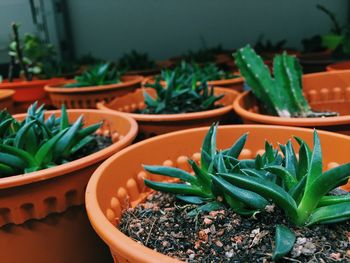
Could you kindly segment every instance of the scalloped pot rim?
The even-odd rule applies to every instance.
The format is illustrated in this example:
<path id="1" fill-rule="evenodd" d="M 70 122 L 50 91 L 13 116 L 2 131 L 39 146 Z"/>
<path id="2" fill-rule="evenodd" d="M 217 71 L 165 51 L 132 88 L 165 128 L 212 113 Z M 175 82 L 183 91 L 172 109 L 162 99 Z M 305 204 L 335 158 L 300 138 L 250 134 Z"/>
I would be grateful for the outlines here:
<path id="1" fill-rule="evenodd" d="M 49 179 L 54 177 L 63 175 L 74 171 L 79 169 L 83 166 L 86 167 L 94 164 L 107 158 L 117 151 L 125 146 L 137 136 L 138 126 L 135 120 L 123 114 L 115 112 L 96 110 L 89 110 L 79 109 L 77 110 L 67 110 L 68 113 L 97 114 L 101 115 L 102 120 L 104 115 L 110 115 L 127 120 L 130 124 L 130 129 L 126 135 L 122 139 L 115 143 L 99 151 L 89 155 L 70 162 L 65 164 L 60 165 L 50 168 L 30 173 L 0 178 L 0 189 L 6 189 L 4 188 L 14 187 L 31 183 Z M 56 110 L 52 111 L 47 111 L 46 114 L 56 114 L 60 112 L 60 110 Z M 22 118 L 27 114 L 18 114 L 13 116 L 16 118 Z"/>
<path id="2" fill-rule="evenodd" d="M 144 78 L 142 77 L 144 76 L 136 75 L 124 75 L 121 80 L 125 79 L 125 81 L 124 82 L 106 85 L 93 86 L 87 87 L 64 88 L 59 86 L 62 86 L 69 83 L 73 83 L 74 81 L 61 82 L 54 85 L 46 85 L 44 88 L 46 91 L 54 93 L 76 93 L 91 92 L 103 90 L 112 90 L 117 88 L 121 88 L 131 86 L 142 82 Z"/>
<path id="3" fill-rule="evenodd" d="M 192 120 L 199 119 L 204 117 L 208 118 L 209 117 L 216 116 L 230 112 L 232 109 L 232 105 L 229 104 L 223 107 L 211 110 L 190 113 L 168 114 L 144 114 L 130 113 L 124 112 L 126 113 L 122 113 L 131 117 L 137 121 L 157 122 L 166 121 L 179 121 Z M 230 93 L 237 96 L 240 94 L 236 91 L 225 88 L 215 87 L 215 93 Z M 108 107 L 105 103 L 97 103 L 99 109 L 111 111 L 118 111 Z M 134 91 L 137 92 L 138 90 Z"/>

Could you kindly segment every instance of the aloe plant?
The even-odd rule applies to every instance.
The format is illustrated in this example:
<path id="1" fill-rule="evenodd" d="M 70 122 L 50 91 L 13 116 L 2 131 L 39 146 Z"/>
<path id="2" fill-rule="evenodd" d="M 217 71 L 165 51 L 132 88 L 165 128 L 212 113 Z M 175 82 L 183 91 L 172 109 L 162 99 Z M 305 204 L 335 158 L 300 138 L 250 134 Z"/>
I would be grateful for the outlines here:
<path id="1" fill-rule="evenodd" d="M 216 96 L 214 93 L 214 87 L 208 87 L 207 83 L 203 82 L 198 85 L 197 80 L 193 78 L 190 81 L 186 76 L 180 75 L 175 71 L 170 71 L 164 74 L 166 84 L 165 88 L 161 83 L 160 78 L 156 78 L 155 84 L 146 84 L 146 87 L 153 88 L 156 92 L 157 95 L 155 99 L 144 90 L 144 95 L 146 107 L 140 112 L 146 114 L 170 114 L 183 113 L 196 112 L 214 109 L 222 106 L 216 103 L 225 95 Z"/>
<path id="2" fill-rule="evenodd" d="M 0 177 L 9 176 L 36 171 L 55 166 L 69 161 L 72 156 L 84 147 L 96 140 L 92 135 L 103 123 L 99 123 L 83 128 L 83 116 L 81 116 L 73 123 L 69 123 L 66 109 L 63 105 L 61 111 L 61 115 L 58 119 L 53 115 L 49 116 L 46 121 L 44 117 L 45 111 L 43 105 L 39 107 L 35 103 L 28 108 L 26 118 L 22 121 L 18 121 L 11 116 L 6 110 L 1 110 L 0 115 Z"/>
<path id="3" fill-rule="evenodd" d="M 267 113 L 283 117 L 309 117 L 332 116 L 337 115 L 337 113 L 331 112 L 319 112 L 313 111 L 304 96 L 302 90 L 302 72 L 301 67 L 297 60 L 294 56 L 290 56 L 285 52 L 280 55 L 276 55 L 273 60 L 273 76 L 261 57 L 248 45 L 236 51 L 234 56 L 236 64 L 245 80 L 250 87 L 257 98 L 262 104 Z"/>
<path id="4" fill-rule="evenodd" d="M 189 160 L 195 176 L 178 168 L 170 167 L 144 165 L 145 170 L 151 173 L 176 178 L 181 182 L 155 182 L 147 179 L 143 180 L 147 186 L 156 190 L 176 194 L 178 198 L 189 203 L 202 204 L 197 210 L 222 200 L 222 205 L 226 204 L 236 213 L 244 215 L 251 215 L 259 211 L 263 212 L 267 204 L 273 203 L 282 209 L 290 222 L 298 226 L 308 226 L 317 223 L 321 224 L 334 223 L 350 219 L 350 194 L 338 196 L 332 196 L 330 192 L 347 181 L 350 176 L 350 162 L 324 172 L 322 170 L 322 156 L 320 140 L 316 129 L 314 133 L 314 145 L 312 151 L 307 143 L 300 138 L 294 137 L 300 147 L 298 152 L 299 160 L 290 140 L 280 147 L 282 154 L 269 143 L 265 142 L 265 153 L 249 160 L 237 160 L 244 146 L 247 138 L 247 134 L 242 135 L 229 149 L 217 150 L 216 142 L 217 125 L 213 125 L 209 130 L 203 142 L 201 152 L 201 163 L 199 167 L 193 160 Z M 279 243 L 275 256 L 277 258 L 291 250 Z M 292 240 L 294 235 L 288 233 L 288 241 Z M 280 228 L 276 236 L 280 236 L 280 231 L 287 232 Z M 279 238 L 277 243 L 284 241 Z"/>
<path id="5" fill-rule="evenodd" d="M 153 69 L 157 67 L 155 61 L 150 59 L 147 53 L 143 53 L 133 50 L 129 53 L 124 54 L 119 60 L 118 63 L 118 68 L 124 69 L 128 71 L 129 70 L 138 70 Z"/>
<path id="6" fill-rule="evenodd" d="M 120 83 L 121 81 L 121 77 L 123 73 L 122 71 L 117 71 L 116 67 L 109 63 L 105 63 L 96 65 L 90 67 L 86 70 L 80 75 L 76 77 L 75 78 L 76 83 L 70 83 L 63 86 L 69 88 L 80 87 L 96 86 L 105 85 Z"/>

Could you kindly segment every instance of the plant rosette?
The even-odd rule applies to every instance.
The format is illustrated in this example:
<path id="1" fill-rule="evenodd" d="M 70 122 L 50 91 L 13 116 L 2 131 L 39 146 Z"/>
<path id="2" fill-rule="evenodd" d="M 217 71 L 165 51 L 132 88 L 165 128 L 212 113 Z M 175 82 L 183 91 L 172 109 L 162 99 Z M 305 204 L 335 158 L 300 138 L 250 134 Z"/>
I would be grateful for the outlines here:
<path id="1" fill-rule="evenodd" d="M 138 75 L 128 76 L 121 76 L 121 81 L 120 83 L 105 85 L 94 86 L 84 87 L 71 87 L 73 88 L 63 87 L 67 84 L 74 83 L 74 81 L 71 81 L 54 85 L 49 85 L 45 86 L 45 89 L 49 94 L 53 105 L 58 108 L 63 104 L 72 109 L 79 108 L 95 108 L 97 102 L 104 101 L 108 102 L 112 100 L 117 97 L 122 96 L 131 92 L 140 87 L 143 77 Z"/>
<path id="2" fill-rule="evenodd" d="M 119 113 L 94 110 L 68 110 L 67 115 L 69 122 L 77 122 L 81 115 L 83 115 L 84 127 L 97 123 L 102 123 L 102 126 L 95 132 L 104 136 L 110 136 L 112 144 L 96 152 L 60 165 L 37 171 L 24 174 L 0 178 L 0 245 L 3 249 L 2 262 L 25 262 L 29 257 L 40 263 L 49 262 L 97 262 L 106 255 L 104 247 L 93 232 L 87 220 L 84 206 L 84 191 L 90 176 L 100 163 L 116 152 L 130 144 L 137 134 L 137 123 L 129 117 Z M 11 158 L 12 162 L 6 163 L 10 165 L 17 163 L 21 165 L 22 161 L 15 157 L 6 155 L 2 150 L 2 158 Z M 42 117 L 48 118 L 52 114 L 62 119 L 61 111 L 47 111 Z M 14 115 L 17 120 L 24 120 L 27 114 Z M 35 156 L 36 163 L 39 155 L 43 155 L 45 146 Z M 25 134 L 28 130 L 24 128 L 16 134 Z M 31 122 L 26 124 L 30 126 L 36 121 L 35 117 Z M 18 143 L 28 143 L 28 139 L 24 142 L 18 139 Z M 46 158 L 52 155 L 47 151 Z M 65 136 L 70 136 L 66 131 Z M 46 123 L 51 122 L 47 118 Z"/>
<path id="3" fill-rule="evenodd" d="M 109 247 L 116 262 L 124 261 L 133 262 L 180 262 L 155 250 L 166 251 L 185 261 L 198 259 L 191 257 L 192 253 L 202 259 L 208 256 L 215 261 L 235 259 L 247 262 L 259 258 L 271 259 L 271 251 L 275 251 L 273 257 L 277 259 L 289 252 L 294 242 L 290 242 L 294 235 L 283 226 L 277 226 L 276 237 L 278 242 L 272 243 L 274 228 L 270 222 L 265 222 L 266 217 L 277 217 L 274 211 L 279 207 L 289 216 L 278 215 L 278 224 L 286 224 L 286 219 L 291 215 L 291 222 L 301 222 L 303 212 L 310 210 L 302 208 L 294 215 L 295 207 L 286 192 L 282 202 L 281 187 L 273 193 L 268 182 L 269 172 L 278 173 L 282 181 L 275 182 L 285 182 L 288 172 L 284 173 L 270 162 L 271 153 L 274 161 L 281 162 L 281 158 L 277 161 L 278 151 L 269 151 L 280 143 L 288 143 L 281 148 L 288 161 L 281 164 L 289 169 L 294 167 L 295 156 L 291 155 L 293 148 L 298 151 L 300 160 L 304 160 L 305 155 L 312 154 L 312 161 L 302 164 L 298 162 L 298 175 L 303 169 L 304 165 L 311 165 L 314 176 L 322 174 L 322 163 L 325 176 L 330 183 L 328 188 L 338 185 L 337 180 L 344 181 L 338 176 L 349 177 L 337 172 L 350 165 L 341 165 L 348 162 L 346 151 L 350 146 L 350 138 L 343 135 L 321 131 L 315 134 L 311 129 L 275 126 L 250 125 L 220 126 L 217 132 L 212 129 L 208 134 L 208 128 L 198 128 L 166 134 L 140 142 L 117 153 L 101 165 L 92 176 L 86 191 L 86 205 L 89 219 L 95 230 Z M 251 205 L 247 212 L 252 212 L 262 204 L 265 208 L 266 200 L 273 200 L 277 207 L 261 211 L 261 213 L 239 217 L 232 212 L 228 219 L 222 206 L 203 206 L 191 221 L 192 227 L 180 234 L 177 230 L 189 227 L 189 216 L 178 211 L 192 211 L 197 205 L 181 203 L 181 200 L 193 201 L 214 200 L 211 194 L 218 195 L 216 186 L 223 191 L 223 198 L 232 205 L 231 211 L 244 212 L 246 201 Z M 144 182 L 153 187 L 157 186 L 166 188 L 176 194 L 180 187 L 183 191 L 175 208 L 170 204 L 163 206 L 147 197 L 153 192 L 145 186 Z M 131 212 L 138 216 L 138 210 L 145 212 L 139 222 L 139 233 L 135 226 L 135 217 L 128 222 L 129 226 L 142 239 L 137 241 L 118 230 L 125 214 Z M 297 242 L 293 251 L 298 251 L 305 246 L 306 250 L 310 240 L 303 235 L 317 232 L 320 227 L 301 226 L 297 236 Z M 233 161 L 250 168 L 245 170 L 249 175 L 232 175 L 234 179 L 230 178 L 230 185 L 226 185 L 222 179 L 231 176 L 222 173 L 224 169 L 236 169 Z M 213 172 L 220 168 L 219 176 L 211 177 L 216 188 L 206 188 L 204 183 L 208 175 L 206 168 Z M 344 233 L 334 233 L 333 240 L 347 240 L 347 228 L 342 228 Z M 309 254 L 300 258 L 306 261 L 316 255 L 318 248 L 313 246 Z M 187 184 L 179 184 L 164 177 L 165 174 L 184 180 Z M 246 228 L 245 236 L 239 235 L 230 237 L 226 235 Z M 320 210 L 307 220 L 308 224 L 319 218 Z M 263 170 L 252 172 L 263 164 L 271 164 Z M 179 224 L 172 229 L 167 227 L 171 220 Z M 235 156 L 240 158 L 221 159 L 222 154 Z M 200 247 L 208 248 L 204 254 L 196 254 Z M 172 219 L 167 220 L 166 216 L 171 210 L 175 213 Z M 235 201 L 238 197 L 243 203 L 230 202 L 230 195 Z M 298 137 L 298 143 L 288 141 L 294 136 Z M 206 166 L 210 160 L 214 160 L 214 166 Z M 204 188 L 196 188 L 200 179 Z M 313 199 L 302 204 L 314 205 Z M 149 219 L 153 221 L 146 226 L 142 224 Z M 261 254 L 261 245 L 265 245 L 265 253 Z M 315 141 L 314 148 L 308 149 L 305 144 L 312 146 Z M 270 196 L 264 201 L 259 196 Z M 221 223 L 214 224 L 216 216 Z M 322 146 L 322 156 L 317 154 L 321 151 L 319 141 Z M 176 248 L 172 248 L 171 244 L 180 244 Z M 227 245 L 233 250 L 224 251 Z M 211 139 L 217 136 L 217 144 Z M 328 176 L 334 176 L 335 181 L 330 180 Z M 224 234 L 220 236 L 218 232 L 223 230 Z M 289 203 L 293 208 L 288 212 Z M 333 247 L 329 253 L 338 249 Z M 321 157 L 324 162 L 317 162 Z M 268 176 L 268 181 L 261 176 Z M 288 182 L 288 187 L 295 183 Z M 235 258 L 244 254 L 243 258 Z M 211 225 L 217 226 L 216 231 Z M 218 224 L 223 226 L 218 230 Z M 336 170 L 338 175 L 332 174 Z M 193 170 L 197 176 L 192 175 Z M 159 218 L 152 216 L 158 214 Z M 184 254 L 179 254 L 180 249 Z"/>
<path id="4" fill-rule="evenodd" d="M 244 123 L 249 124 L 265 124 L 291 126 L 306 127 L 337 132 L 350 135 L 350 91 L 349 87 L 350 81 L 350 70 L 346 71 L 324 72 L 303 75 L 303 92 L 312 109 L 316 111 L 329 111 L 338 112 L 339 116 L 328 117 L 286 118 L 264 114 L 260 110 L 255 96 L 249 91 L 240 94 L 234 102 L 233 107 L 236 113 L 242 118 Z"/>
<path id="5" fill-rule="evenodd" d="M 0 90 L 0 111 L 4 109 L 6 109 L 10 112 L 12 112 L 13 108 L 13 96 L 15 92 L 14 90 L 9 90 L 3 89 L 5 90 Z"/>
<path id="6" fill-rule="evenodd" d="M 15 79 L 12 83 L 5 80 L 0 84 L 0 91 L 3 89 L 10 89 L 15 91 L 13 96 L 13 100 L 15 104 L 15 109 L 17 113 L 25 112 L 29 105 L 37 101 L 40 103 L 44 103 L 50 106 L 50 102 L 44 89 L 45 85 L 54 85 L 61 82 L 65 80 L 64 78 L 53 78 L 49 79 L 35 79 L 28 81 L 20 79 Z"/>
<path id="7" fill-rule="evenodd" d="M 139 138 L 146 138 L 170 132 L 197 127 L 207 126 L 216 121 L 224 123 L 230 122 L 233 116 L 232 103 L 239 93 L 233 90 L 215 87 L 213 92 L 217 96 L 224 95 L 217 103 L 223 106 L 215 109 L 198 112 L 173 114 L 148 114 L 134 113 L 138 110 L 144 109 L 146 107 L 145 103 L 144 90 L 152 97 L 156 97 L 156 92 L 152 89 L 148 88 L 144 89 L 140 89 L 121 97 L 115 99 L 109 103 L 102 102 L 97 104 L 97 108 L 103 110 L 115 111 L 122 112 L 136 120 L 139 126 Z"/>

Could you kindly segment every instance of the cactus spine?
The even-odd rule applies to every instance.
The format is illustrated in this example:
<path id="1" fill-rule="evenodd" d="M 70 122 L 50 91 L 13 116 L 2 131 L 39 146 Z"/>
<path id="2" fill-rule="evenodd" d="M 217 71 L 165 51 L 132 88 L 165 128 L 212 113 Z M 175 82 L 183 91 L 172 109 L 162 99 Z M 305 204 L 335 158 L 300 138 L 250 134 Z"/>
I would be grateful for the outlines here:
<path id="1" fill-rule="evenodd" d="M 302 93 L 302 80 L 301 82 L 302 73 L 301 68 L 295 57 L 284 54 L 275 56 L 273 62 L 273 69 L 274 77 L 272 77 L 270 71 L 261 58 L 249 45 L 247 45 L 236 52 L 235 56 L 235 62 L 248 85 L 250 86 L 254 94 L 264 105 L 268 113 L 280 116 L 281 117 L 309 116 L 312 112 L 308 103 Z"/>

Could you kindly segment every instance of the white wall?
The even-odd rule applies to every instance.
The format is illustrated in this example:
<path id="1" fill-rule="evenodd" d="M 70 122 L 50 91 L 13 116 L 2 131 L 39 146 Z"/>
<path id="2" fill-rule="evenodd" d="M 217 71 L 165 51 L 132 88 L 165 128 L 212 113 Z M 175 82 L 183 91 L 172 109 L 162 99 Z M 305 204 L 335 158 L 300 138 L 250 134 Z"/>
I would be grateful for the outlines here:
<path id="1" fill-rule="evenodd" d="M 185 52 L 189 49 L 197 49 L 201 47 L 200 37 L 203 36 L 209 47 L 222 43 L 224 47 L 229 48 L 239 47 L 249 42 L 254 43 L 261 33 L 273 40 L 287 39 L 290 46 L 300 47 L 300 40 L 305 37 L 309 37 L 315 34 L 327 32 L 329 28 L 329 19 L 315 7 L 317 3 L 323 4 L 336 13 L 341 23 L 346 23 L 349 8 L 347 0 L 339 0 L 335 1 L 327 0 L 98 0 L 68 0 L 72 25 L 72 29 L 77 55 L 82 55 L 90 52 L 98 57 L 116 59 L 123 53 L 133 49 L 149 52 L 155 58 L 162 59 Z"/>

